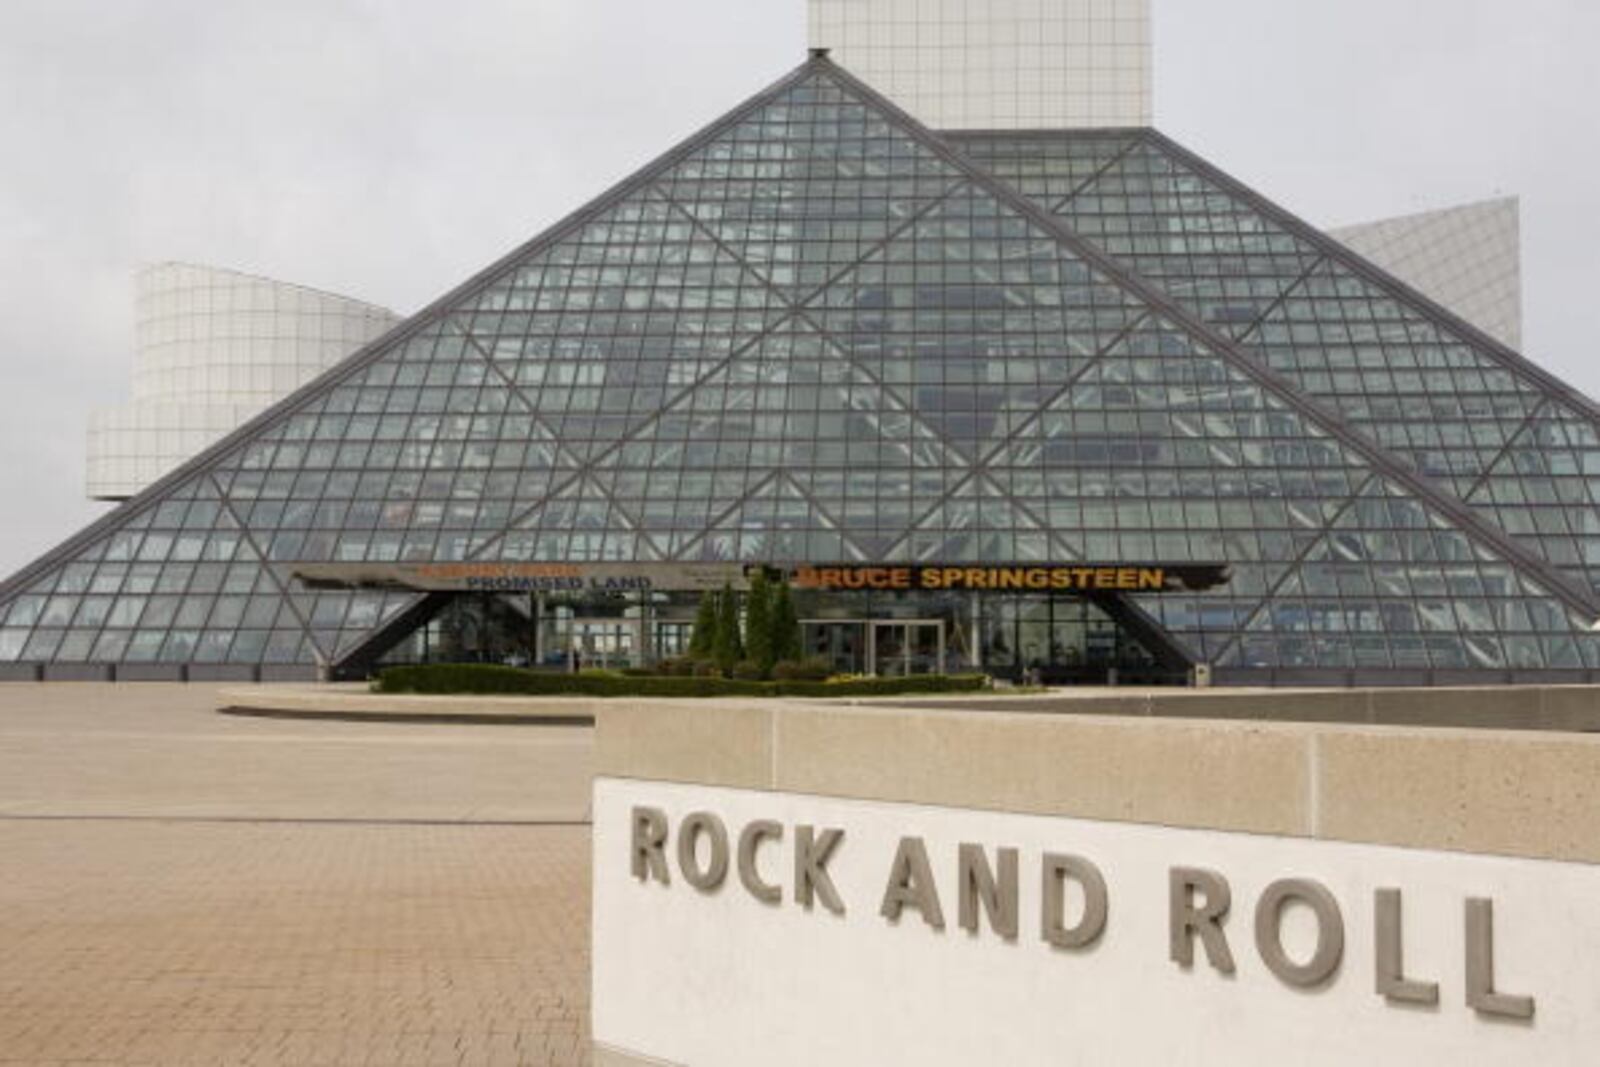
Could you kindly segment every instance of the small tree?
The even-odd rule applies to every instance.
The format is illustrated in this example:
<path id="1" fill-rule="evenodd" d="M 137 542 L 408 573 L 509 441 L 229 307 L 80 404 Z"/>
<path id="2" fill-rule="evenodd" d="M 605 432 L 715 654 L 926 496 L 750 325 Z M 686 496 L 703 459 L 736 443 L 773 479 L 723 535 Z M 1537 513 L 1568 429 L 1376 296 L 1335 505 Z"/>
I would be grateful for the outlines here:
<path id="1" fill-rule="evenodd" d="M 711 659 L 714 653 L 717 621 L 717 596 L 715 592 L 708 591 L 702 594 L 693 626 L 687 654 L 694 659 Z"/>
<path id="2" fill-rule="evenodd" d="M 778 657 L 775 652 L 771 591 L 771 586 L 764 567 L 757 567 L 751 575 L 745 608 L 745 646 L 748 659 L 757 665 L 762 677 L 767 677 Z"/>
<path id="3" fill-rule="evenodd" d="M 738 599 L 731 586 L 726 584 L 718 597 L 713 656 L 720 668 L 725 672 L 731 671 L 736 664 L 745 657 L 740 633 Z"/>
<path id="4" fill-rule="evenodd" d="M 799 622 L 788 581 L 784 580 L 777 584 L 770 611 L 774 660 L 798 660 L 802 653 L 802 639 Z"/>

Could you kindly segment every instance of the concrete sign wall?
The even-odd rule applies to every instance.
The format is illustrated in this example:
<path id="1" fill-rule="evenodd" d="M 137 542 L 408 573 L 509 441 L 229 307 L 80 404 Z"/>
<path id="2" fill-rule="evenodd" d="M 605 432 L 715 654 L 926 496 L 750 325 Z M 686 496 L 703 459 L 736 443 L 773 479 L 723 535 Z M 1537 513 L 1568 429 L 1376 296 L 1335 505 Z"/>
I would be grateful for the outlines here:
<path id="1" fill-rule="evenodd" d="M 847 706 L 774 701 L 610 702 L 599 711 L 594 802 L 593 1023 L 598 1065 L 915 1064 L 1098 1065 L 1592 1064 L 1600 1041 L 1600 737 L 1578 733 L 1164 719 L 1230 697 L 1229 693 L 1147 695 L 1141 717 Z M 1417 690 L 1408 711 L 1419 721 L 1453 722 L 1446 706 L 1474 702 Z M 1600 689 L 1564 691 L 1564 706 L 1600 703 Z M 1273 694 L 1284 716 L 1307 694 Z M 1482 702 L 1514 698 L 1483 689 Z"/>
<path id="2" fill-rule="evenodd" d="M 610 779 L 596 785 L 594 817 L 594 1034 L 599 1043 L 691 1067 L 846 1064 L 1120 1064 L 1581 1063 L 1600 1043 L 1600 875 L 1592 866 L 742 790 Z"/>

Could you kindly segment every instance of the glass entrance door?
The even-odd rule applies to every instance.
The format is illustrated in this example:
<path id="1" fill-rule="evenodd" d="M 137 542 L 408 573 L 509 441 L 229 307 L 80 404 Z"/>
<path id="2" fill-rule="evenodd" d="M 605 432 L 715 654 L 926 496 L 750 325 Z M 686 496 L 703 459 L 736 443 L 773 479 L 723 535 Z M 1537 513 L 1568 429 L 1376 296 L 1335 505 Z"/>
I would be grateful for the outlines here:
<path id="1" fill-rule="evenodd" d="M 833 671 L 840 674 L 858 674 L 869 670 L 866 658 L 865 624 L 858 621 L 818 620 L 804 620 L 802 626 L 806 656 L 823 658 L 828 661 Z"/>
<path id="2" fill-rule="evenodd" d="M 638 619 L 612 618 L 592 619 L 576 618 L 572 622 L 571 635 L 572 647 L 580 657 L 581 666 L 605 669 L 617 669 L 639 665 Z"/>
<path id="3" fill-rule="evenodd" d="M 802 625 L 807 655 L 826 658 L 836 673 L 862 673 L 885 676 L 945 673 L 946 667 L 946 623 L 942 620 L 805 620 Z"/>
<path id="4" fill-rule="evenodd" d="M 876 620 L 868 623 L 868 673 L 884 676 L 901 676 L 945 673 L 944 621 L 940 620 Z"/>

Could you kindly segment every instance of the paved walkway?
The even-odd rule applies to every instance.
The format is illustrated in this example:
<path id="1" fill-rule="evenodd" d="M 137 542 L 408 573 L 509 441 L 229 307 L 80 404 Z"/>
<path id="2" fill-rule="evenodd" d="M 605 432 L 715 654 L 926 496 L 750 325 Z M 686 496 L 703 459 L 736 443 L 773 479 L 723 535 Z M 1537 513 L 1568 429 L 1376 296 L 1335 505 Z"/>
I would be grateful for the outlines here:
<path id="1" fill-rule="evenodd" d="M 589 834 L 585 825 L 591 733 L 570 727 L 491 727 L 283 722 L 215 717 L 208 687 L 0 686 L 0 1064 L 586 1064 Z"/>

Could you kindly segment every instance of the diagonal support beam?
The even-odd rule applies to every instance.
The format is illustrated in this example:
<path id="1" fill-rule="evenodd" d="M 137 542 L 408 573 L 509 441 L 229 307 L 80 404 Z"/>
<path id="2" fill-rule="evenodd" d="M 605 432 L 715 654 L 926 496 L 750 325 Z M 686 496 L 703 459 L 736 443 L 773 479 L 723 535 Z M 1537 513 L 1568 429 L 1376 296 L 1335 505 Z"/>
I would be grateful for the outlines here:
<path id="1" fill-rule="evenodd" d="M 1379 479 L 1374 475 L 1364 480 L 1356 492 L 1346 499 L 1323 524 L 1316 537 L 1312 539 L 1293 561 L 1288 564 L 1256 605 L 1250 609 L 1239 629 L 1227 642 L 1222 645 L 1214 657 L 1217 662 L 1221 662 L 1227 653 L 1240 644 L 1247 635 L 1249 625 L 1270 607 L 1290 580 L 1301 572 L 1303 567 L 1317 547 L 1328 543 L 1336 526 Z"/>
<path id="2" fill-rule="evenodd" d="M 1500 463 L 1506 459 L 1523 438 L 1536 424 L 1552 405 L 1553 401 L 1547 399 L 1535 405 L 1528 415 L 1508 437 L 1504 445 L 1484 467 L 1480 474 L 1462 496 L 1463 500 L 1470 503 L 1477 494 L 1487 483 Z"/>
<path id="3" fill-rule="evenodd" d="M 877 254 L 897 241 L 966 186 L 966 182 L 952 182 L 940 195 L 920 207 L 883 238 L 869 246 L 864 253 L 838 270 L 822 285 L 794 299 L 770 282 L 705 224 L 662 190 L 656 189 L 689 223 L 753 275 L 762 280 L 771 293 L 812 330 L 844 361 L 897 403 L 924 429 L 936 437 L 946 449 L 962 463 L 970 462 L 956 446 L 935 427 L 928 424 L 907 400 L 851 357 L 847 348 L 807 313 L 806 305 L 873 259 Z"/>
<path id="4" fill-rule="evenodd" d="M 213 474 L 207 473 L 206 480 L 217 494 L 222 509 L 236 525 L 241 535 L 258 557 L 266 577 L 278 590 L 283 601 L 304 632 L 306 637 L 321 654 L 324 662 L 330 662 L 335 650 L 323 649 L 317 639 L 310 622 L 301 612 L 296 604 L 286 582 L 273 570 L 268 554 L 235 508 L 230 498 Z"/>
<path id="5" fill-rule="evenodd" d="M 1099 183 L 1103 178 L 1121 165 L 1139 145 L 1139 140 L 1135 137 L 1104 165 L 1098 169 L 1092 176 L 1080 183 L 1068 194 L 1048 208 L 1052 215 L 1058 214 L 1062 209 L 1086 191 Z"/>
<path id="6" fill-rule="evenodd" d="M 1459 337 L 1547 397 L 1564 402 L 1600 427 L 1600 405 L 1407 283 L 1368 260 L 1160 132 L 1148 129 L 1143 135 L 1149 145 L 1212 184 L 1240 200 L 1328 258 L 1427 318 L 1440 322 Z"/>
<path id="7" fill-rule="evenodd" d="M 1300 392 L 1292 384 L 1249 357 L 1239 345 L 1209 327 L 1168 296 L 1067 228 L 1039 205 L 992 178 L 894 104 L 824 57 L 812 62 L 827 66 L 834 80 L 888 113 L 900 128 L 966 174 L 978 186 L 1045 231 L 1076 256 L 1190 334 L 1236 370 L 1302 416 L 1310 424 L 1362 458 L 1365 463 L 1456 524 L 1467 535 L 1513 564 L 1571 609 L 1590 619 L 1600 615 L 1600 603 L 1593 590 L 1578 584 L 1482 518 L 1458 499 L 1441 494 L 1430 481 L 1379 447 L 1336 412 Z"/>

